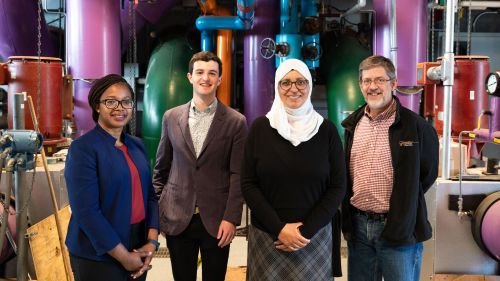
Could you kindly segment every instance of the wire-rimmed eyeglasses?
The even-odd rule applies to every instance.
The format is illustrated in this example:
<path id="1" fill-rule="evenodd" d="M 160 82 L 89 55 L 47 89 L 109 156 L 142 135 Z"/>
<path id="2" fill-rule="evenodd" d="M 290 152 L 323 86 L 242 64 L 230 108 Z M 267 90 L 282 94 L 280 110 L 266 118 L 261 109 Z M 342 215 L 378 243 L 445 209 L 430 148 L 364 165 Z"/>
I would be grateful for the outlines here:
<path id="1" fill-rule="evenodd" d="M 300 90 L 304 90 L 307 86 L 309 82 L 308 81 L 308 80 L 303 79 L 299 79 L 293 82 L 289 80 L 282 80 L 278 83 L 280 88 L 283 90 L 287 91 L 287 90 L 291 89 L 293 83 L 294 85 L 295 83 L 296 88 Z"/>
<path id="2" fill-rule="evenodd" d="M 379 78 L 371 79 L 365 79 L 361 80 L 361 84 L 366 87 L 371 85 L 373 81 L 377 86 L 382 86 L 387 82 L 392 80 L 394 79 L 387 79 L 380 77 Z"/>
<path id="3" fill-rule="evenodd" d="M 114 99 L 105 99 L 101 101 L 98 103 L 103 103 L 107 109 L 117 109 L 120 104 L 124 109 L 132 109 L 134 106 L 134 101 L 131 99 L 118 100 Z"/>

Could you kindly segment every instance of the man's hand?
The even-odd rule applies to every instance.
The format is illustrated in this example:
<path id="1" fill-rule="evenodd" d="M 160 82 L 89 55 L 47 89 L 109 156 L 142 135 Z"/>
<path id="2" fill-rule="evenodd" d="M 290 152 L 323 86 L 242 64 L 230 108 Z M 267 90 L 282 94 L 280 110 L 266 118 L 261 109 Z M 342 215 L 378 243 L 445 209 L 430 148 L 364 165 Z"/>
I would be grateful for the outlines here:
<path id="1" fill-rule="evenodd" d="M 223 220 L 222 220 L 221 224 L 220 224 L 218 232 L 217 237 L 220 241 L 219 240 L 218 246 L 222 248 L 230 244 L 232 241 L 234 237 L 236 229 L 235 225 L 230 222 Z"/>
<path id="2" fill-rule="evenodd" d="M 300 249 L 306 246 L 310 241 L 310 240 L 302 236 L 298 228 L 303 224 L 299 222 L 297 223 L 287 223 L 280 232 L 278 236 L 279 241 L 276 241 L 275 244 L 276 248 L 280 250 L 285 250 L 289 249 L 291 251 L 295 251 Z"/>

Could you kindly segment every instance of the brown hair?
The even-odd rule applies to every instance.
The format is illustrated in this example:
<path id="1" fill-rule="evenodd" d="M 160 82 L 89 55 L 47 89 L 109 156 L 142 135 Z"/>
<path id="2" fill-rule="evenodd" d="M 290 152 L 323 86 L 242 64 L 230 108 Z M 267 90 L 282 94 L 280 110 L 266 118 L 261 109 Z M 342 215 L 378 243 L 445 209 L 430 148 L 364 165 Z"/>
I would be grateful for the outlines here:
<path id="1" fill-rule="evenodd" d="M 206 62 L 213 61 L 217 62 L 219 67 L 219 78 L 222 74 L 222 62 L 220 58 L 218 56 L 211 52 L 206 51 L 202 51 L 197 53 L 193 55 L 189 63 L 189 72 L 191 75 L 193 71 L 194 63 L 197 61 L 202 61 Z"/>
<path id="2" fill-rule="evenodd" d="M 377 67 L 383 67 L 391 80 L 396 78 L 395 68 L 394 65 L 391 60 L 383 56 L 375 55 L 376 56 L 371 56 L 365 59 L 360 63 L 359 68 L 359 79 L 361 82 L 362 76 L 362 71 L 371 69 Z"/>

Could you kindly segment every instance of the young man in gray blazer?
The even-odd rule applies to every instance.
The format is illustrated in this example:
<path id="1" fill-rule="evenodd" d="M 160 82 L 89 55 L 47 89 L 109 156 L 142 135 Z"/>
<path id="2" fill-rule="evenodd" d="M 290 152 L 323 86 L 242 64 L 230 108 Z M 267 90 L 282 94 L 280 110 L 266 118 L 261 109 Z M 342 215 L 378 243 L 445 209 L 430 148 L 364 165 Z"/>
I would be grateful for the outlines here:
<path id="1" fill-rule="evenodd" d="M 171 259 L 173 273 L 175 281 L 196 281 L 198 251 L 201 251 L 203 280 L 224 281 L 229 253 L 229 245 L 234 237 L 236 228 L 241 220 L 243 200 L 240 187 L 240 167 L 247 130 L 246 120 L 243 115 L 219 102 L 216 98 L 216 90 L 221 82 L 222 62 L 217 56 L 209 52 L 199 52 L 193 56 L 190 62 L 187 77 L 193 86 L 193 99 L 186 104 L 167 110 L 163 117 L 162 133 L 153 174 L 153 184 L 159 198 L 160 220 L 160 230 L 166 237 Z"/>

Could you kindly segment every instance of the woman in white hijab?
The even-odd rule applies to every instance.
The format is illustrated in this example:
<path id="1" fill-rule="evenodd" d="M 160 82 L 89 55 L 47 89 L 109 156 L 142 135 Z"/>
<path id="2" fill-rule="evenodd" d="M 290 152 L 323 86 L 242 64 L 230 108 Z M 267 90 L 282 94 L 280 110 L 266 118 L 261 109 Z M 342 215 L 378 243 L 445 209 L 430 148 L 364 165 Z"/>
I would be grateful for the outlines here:
<path id="1" fill-rule="evenodd" d="M 316 112 L 311 102 L 311 96 L 313 85 L 310 71 L 302 61 L 295 59 L 289 59 L 281 64 L 275 74 L 275 98 L 271 109 L 266 115 L 255 120 L 250 130 L 245 148 L 241 177 L 242 191 L 247 204 L 252 211 L 252 225 L 249 230 L 248 259 L 247 280 L 328 280 L 332 280 L 332 220 L 344 196 L 346 183 L 346 170 L 341 142 L 335 126 Z M 340 255 L 337 247 L 333 255 Z"/>

